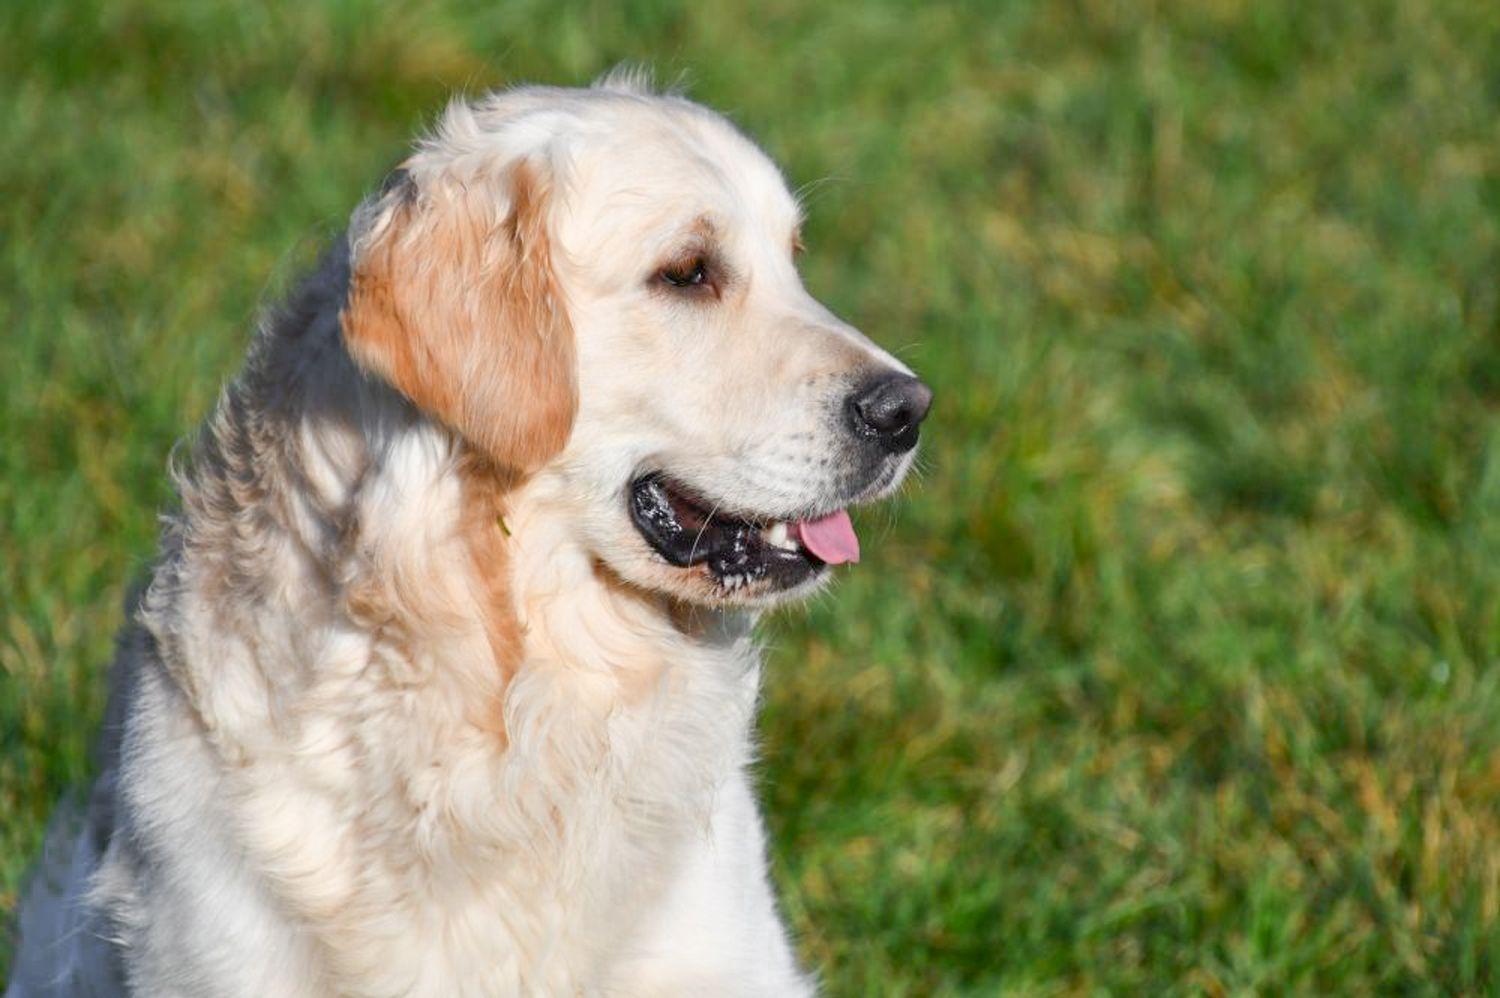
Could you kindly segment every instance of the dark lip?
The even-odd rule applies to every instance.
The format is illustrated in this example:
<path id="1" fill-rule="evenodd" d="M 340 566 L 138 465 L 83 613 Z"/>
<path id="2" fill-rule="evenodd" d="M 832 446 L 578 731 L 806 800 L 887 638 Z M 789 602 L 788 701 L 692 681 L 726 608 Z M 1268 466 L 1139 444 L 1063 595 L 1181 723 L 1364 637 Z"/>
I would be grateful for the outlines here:
<path id="1" fill-rule="evenodd" d="M 702 565 L 723 585 L 733 580 L 736 589 L 750 583 L 765 582 L 774 590 L 788 589 L 826 569 L 826 564 L 804 548 L 790 550 L 766 542 L 760 532 L 776 517 L 749 519 L 717 512 L 713 503 L 661 472 L 652 472 L 637 477 L 630 485 L 628 503 L 632 522 L 654 551 L 668 563 L 679 568 Z"/>

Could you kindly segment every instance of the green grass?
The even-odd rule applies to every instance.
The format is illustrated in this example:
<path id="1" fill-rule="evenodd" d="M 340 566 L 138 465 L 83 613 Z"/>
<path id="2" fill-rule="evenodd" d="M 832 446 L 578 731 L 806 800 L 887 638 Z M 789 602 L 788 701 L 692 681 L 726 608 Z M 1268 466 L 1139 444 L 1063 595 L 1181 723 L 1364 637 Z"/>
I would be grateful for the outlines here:
<path id="1" fill-rule="evenodd" d="M 168 451 L 202 416 L 242 353 L 257 305 L 303 266 L 450 92 L 524 80 L 582 83 L 622 58 L 647 62 L 739 120 L 811 188 L 806 277 L 815 293 L 922 369 L 938 391 L 921 482 L 893 509 L 862 516 L 867 558 L 828 599 L 772 623 L 763 766 L 778 879 L 804 955 L 837 995 L 1128 993 L 1496 993 L 1500 962 L 1500 6 L 1484 0 L 868 3 L 721 0 L 714 4 L 514 2 L 242 4 L 11 0 L 0 9 L 0 706 L 0 909 L 11 908 L 54 798 L 82 782 L 123 592 L 151 558 Z"/>

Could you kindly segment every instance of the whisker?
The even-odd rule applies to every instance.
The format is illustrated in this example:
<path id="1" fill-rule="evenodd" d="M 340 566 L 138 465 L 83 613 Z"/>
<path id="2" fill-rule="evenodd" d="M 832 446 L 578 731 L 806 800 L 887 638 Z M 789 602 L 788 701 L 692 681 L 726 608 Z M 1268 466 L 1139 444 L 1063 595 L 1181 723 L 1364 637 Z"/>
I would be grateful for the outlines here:
<path id="1" fill-rule="evenodd" d="M 717 510 L 721 504 L 722 500 L 718 500 L 711 509 L 695 536 L 688 559 L 690 565 L 695 555 L 697 547 L 704 533 L 708 528 Z"/>
<path id="2" fill-rule="evenodd" d="M 809 207 L 812 203 L 812 197 L 824 188 L 837 183 L 847 182 L 847 177 L 831 174 L 810 181 L 802 185 L 793 193 L 793 197 L 797 204 L 804 208 Z"/>

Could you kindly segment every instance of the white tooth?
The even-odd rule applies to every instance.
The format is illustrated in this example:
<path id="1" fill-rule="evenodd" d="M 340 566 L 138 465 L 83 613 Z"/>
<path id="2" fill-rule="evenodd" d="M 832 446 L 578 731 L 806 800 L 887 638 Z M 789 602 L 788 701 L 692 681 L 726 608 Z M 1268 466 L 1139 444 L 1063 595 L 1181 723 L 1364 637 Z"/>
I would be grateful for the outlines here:
<path id="1" fill-rule="evenodd" d="M 786 549 L 795 549 L 796 545 L 789 537 L 789 529 L 786 521 L 777 521 L 769 530 L 766 536 L 767 541 L 774 546 Z"/>

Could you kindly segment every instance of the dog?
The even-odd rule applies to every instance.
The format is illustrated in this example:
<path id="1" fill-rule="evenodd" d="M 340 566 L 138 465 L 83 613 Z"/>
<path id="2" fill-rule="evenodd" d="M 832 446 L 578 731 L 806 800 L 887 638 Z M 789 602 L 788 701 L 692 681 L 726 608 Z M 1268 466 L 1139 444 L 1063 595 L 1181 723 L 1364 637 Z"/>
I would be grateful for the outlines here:
<path id="1" fill-rule="evenodd" d="M 770 158 L 719 114 L 617 73 L 585 89 L 524 87 L 452 104 L 400 167 L 355 210 L 346 231 L 288 303 L 264 319 L 246 360 L 174 474 L 181 508 L 165 519 L 158 559 L 118 647 L 97 779 L 80 814 L 55 818 L 48 853 L 23 905 L 10 996 L 806 995 L 817 986 L 796 960 L 769 883 L 763 827 L 748 775 L 761 667 L 752 629 L 761 610 L 812 593 L 860 552 L 846 507 L 888 496 L 909 471 L 932 392 L 908 368 L 811 298 L 798 278 L 799 206 Z"/>

